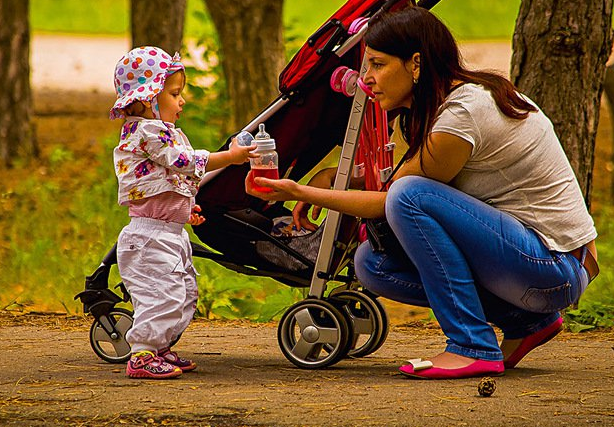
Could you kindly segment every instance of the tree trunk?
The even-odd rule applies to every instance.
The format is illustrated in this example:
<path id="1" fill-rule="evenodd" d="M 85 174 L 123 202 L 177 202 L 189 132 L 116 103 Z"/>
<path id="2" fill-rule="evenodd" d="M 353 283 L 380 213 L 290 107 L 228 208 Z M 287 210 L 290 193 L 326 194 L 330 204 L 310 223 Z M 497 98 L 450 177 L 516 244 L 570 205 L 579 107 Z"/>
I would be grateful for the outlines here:
<path id="1" fill-rule="evenodd" d="M 30 66 L 29 62 L 30 36 L 28 12 L 30 3 L 26 0 L 1 0 L 0 5 L 0 62 L 0 126 L 0 160 L 5 167 L 12 167 L 15 157 L 38 157 L 39 153 L 35 137 L 34 126 L 31 120 L 32 112 L 32 99 L 30 83 Z"/>
<path id="2" fill-rule="evenodd" d="M 611 129 L 614 129 L 614 64 L 610 64 L 606 69 L 604 83 L 604 90 L 606 101 L 607 101 L 610 119 L 610 123 Z M 613 149 L 610 155 L 610 163 L 614 165 L 614 133 L 612 133 L 611 145 Z M 613 202 L 614 200 L 614 179 L 612 179 L 610 183 L 610 197 Z"/>
<path id="3" fill-rule="evenodd" d="M 588 206 L 590 207 L 595 142 L 605 65 L 611 49 L 612 0 L 590 0 L 571 2 L 552 0 L 522 0 L 514 34 L 511 78 L 519 89 L 533 99 L 551 119 L 565 151 L 577 176 Z"/>
<path id="4" fill-rule="evenodd" d="M 282 12 L 283 0 L 243 0 L 239 1 L 219 0 L 204 0 L 217 32 L 221 47 L 221 62 L 227 86 L 232 113 L 231 130 L 238 130 L 246 124 L 278 95 L 278 75 L 283 68 L 285 62 L 282 29 Z"/>
<path id="5" fill-rule="evenodd" d="M 181 50 L 182 44 L 186 4 L 186 0 L 131 0 L 131 20 L 132 42 L 133 47 L 143 46 L 147 45 L 160 47 L 171 55 Z"/>

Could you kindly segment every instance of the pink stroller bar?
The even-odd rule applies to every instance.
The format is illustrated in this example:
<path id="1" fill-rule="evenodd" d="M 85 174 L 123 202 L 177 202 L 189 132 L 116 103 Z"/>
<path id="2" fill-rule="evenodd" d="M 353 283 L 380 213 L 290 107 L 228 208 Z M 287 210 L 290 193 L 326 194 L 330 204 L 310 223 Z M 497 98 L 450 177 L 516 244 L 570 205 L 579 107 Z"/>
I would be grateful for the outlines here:
<path id="1" fill-rule="evenodd" d="M 364 20 L 381 10 L 394 10 L 404 7 L 407 2 L 398 0 L 350 0 L 336 12 L 313 34 L 281 73 L 279 86 L 282 93 L 288 94 L 299 87 L 304 80 L 314 72 L 320 69 L 320 65 L 326 60 L 335 47 L 345 41 L 352 23 L 360 19 Z"/>

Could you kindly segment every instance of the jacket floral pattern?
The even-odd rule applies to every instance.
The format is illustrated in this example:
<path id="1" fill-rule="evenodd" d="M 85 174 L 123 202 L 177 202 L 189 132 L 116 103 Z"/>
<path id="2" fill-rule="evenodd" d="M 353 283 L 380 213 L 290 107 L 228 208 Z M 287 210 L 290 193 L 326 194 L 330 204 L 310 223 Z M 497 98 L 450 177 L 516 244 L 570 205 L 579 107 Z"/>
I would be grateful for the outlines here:
<path id="1" fill-rule="evenodd" d="M 153 119 L 145 119 L 138 117 L 128 117 L 122 128 L 119 145 L 115 148 L 113 153 L 115 170 L 119 185 L 118 198 L 119 205 L 126 205 L 131 201 L 153 196 L 168 191 L 173 191 L 188 197 L 192 197 L 196 195 L 200 181 L 204 175 L 210 152 L 206 150 L 194 150 L 185 134 L 173 124 Z"/>

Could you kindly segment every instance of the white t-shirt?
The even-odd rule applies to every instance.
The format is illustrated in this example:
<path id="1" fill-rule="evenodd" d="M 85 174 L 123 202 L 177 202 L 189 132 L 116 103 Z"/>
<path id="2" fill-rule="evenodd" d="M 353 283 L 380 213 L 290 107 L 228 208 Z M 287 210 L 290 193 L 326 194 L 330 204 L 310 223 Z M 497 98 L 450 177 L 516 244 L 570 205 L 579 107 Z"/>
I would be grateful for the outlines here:
<path id="1" fill-rule="evenodd" d="M 530 113 L 525 120 L 518 120 L 507 117 L 499 109 L 489 91 L 480 85 L 464 84 L 450 94 L 440 109 L 440 113 L 433 126 L 432 133 L 443 132 L 455 135 L 472 144 L 473 148 L 469 160 L 450 184 L 454 187 L 511 215 L 536 232 L 550 250 L 568 252 L 589 242 L 597 236 L 593 221 L 586 207 L 578 182 L 550 121 L 541 110 Z"/>

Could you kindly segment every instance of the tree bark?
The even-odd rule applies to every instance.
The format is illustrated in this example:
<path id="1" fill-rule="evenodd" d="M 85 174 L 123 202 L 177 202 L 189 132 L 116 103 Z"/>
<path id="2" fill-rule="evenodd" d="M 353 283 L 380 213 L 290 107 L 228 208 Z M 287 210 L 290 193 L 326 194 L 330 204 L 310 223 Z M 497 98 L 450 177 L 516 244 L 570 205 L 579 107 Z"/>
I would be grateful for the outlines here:
<path id="1" fill-rule="evenodd" d="M 147 45 L 160 47 L 171 55 L 181 50 L 182 44 L 184 26 L 186 5 L 186 0 L 131 0 L 131 20 L 132 42 L 133 47 L 143 46 Z"/>
<path id="2" fill-rule="evenodd" d="M 612 41 L 611 27 L 612 17 L 612 0 L 590 0 L 571 2 L 552 0 L 522 0 L 514 34 L 511 79 L 521 91 L 531 97 L 550 118 L 579 181 L 588 206 L 590 207 L 595 141 L 599 116 L 599 109 L 606 62 L 610 54 Z"/>
<path id="3" fill-rule="evenodd" d="M 606 67 L 604 83 L 604 90 L 606 101 L 607 101 L 610 119 L 610 125 L 614 130 L 614 64 L 612 64 Z M 611 145 L 613 149 L 610 155 L 610 163 L 614 164 L 614 132 L 612 135 Z M 614 179 L 612 179 L 610 183 L 610 197 L 614 202 Z"/>
<path id="4" fill-rule="evenodd" d="M 278 95 L 278 76 L 285 64 L 282 28 L 282 12 L 283 0 L 243 0 L 239 1 L 219 0 L 205 0 L 205 4 L 216 28 L 221 47 L 221 62 L 227 86 L 231 109 L 231 130 L 238 130 L 246 124 Z"/>
<path id="5" fill-rule="evenodd" d="M 30 81 L 30 71 L 29 54 L 30 50 L 29 5 L 28 0 L 1 0 L 0 5 L 0 62 L 0 126 L 0 160 L 3 166 L 11 168 L 16 157 L 38 157 L 39 153 L 34 130 L 34 125 L 31 120 L 32 112 L 32 99 Z"/>

